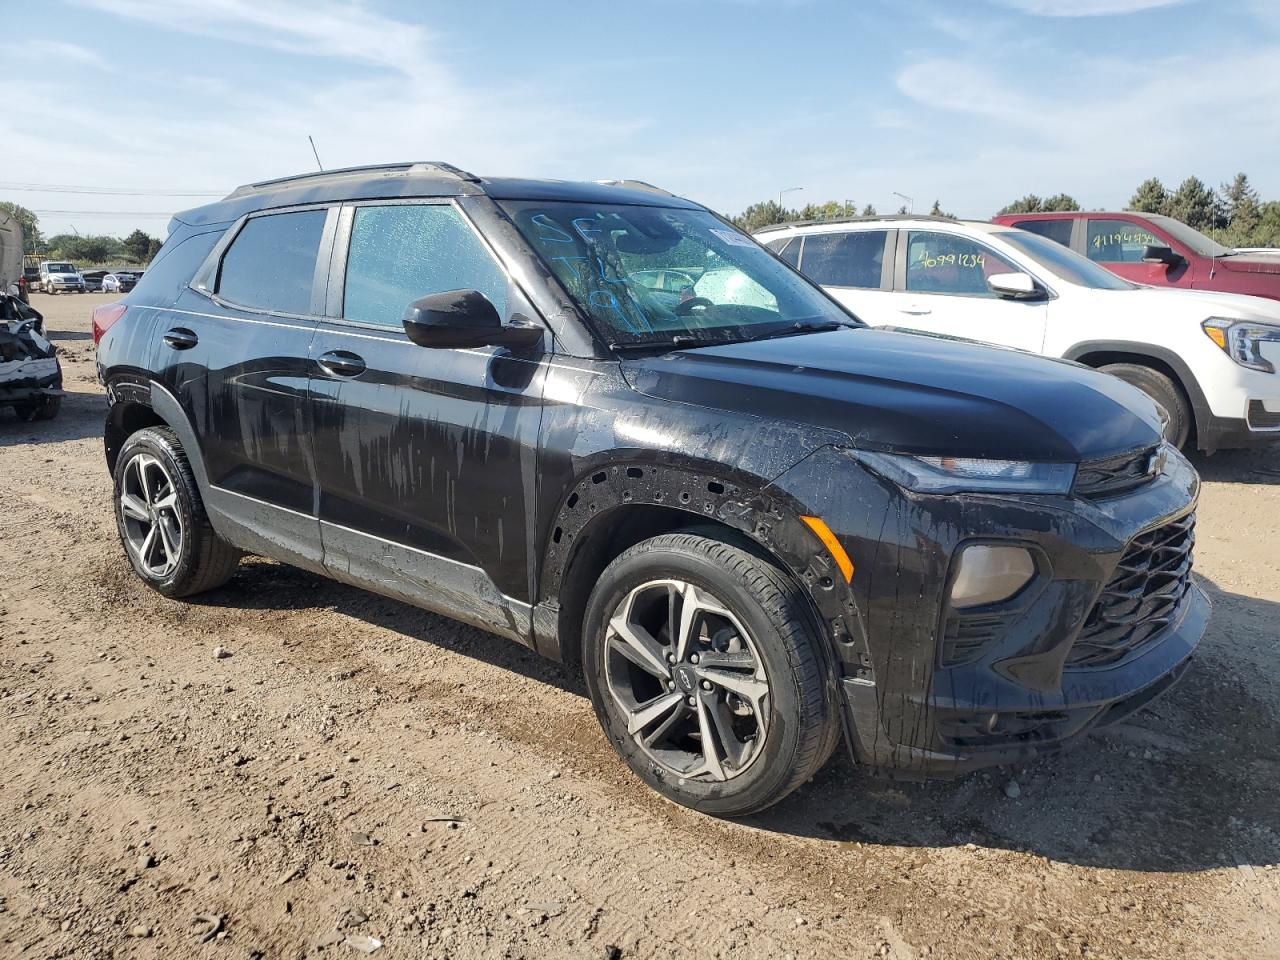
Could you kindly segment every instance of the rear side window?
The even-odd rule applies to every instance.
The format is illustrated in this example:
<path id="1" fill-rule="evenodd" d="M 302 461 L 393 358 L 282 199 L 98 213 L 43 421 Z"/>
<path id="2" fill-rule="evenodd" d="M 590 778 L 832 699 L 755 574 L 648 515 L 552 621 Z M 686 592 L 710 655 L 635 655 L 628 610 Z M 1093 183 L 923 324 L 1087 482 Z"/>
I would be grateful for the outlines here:
<path id="1" fill-rule="evenodd" d="M 1016 222 L 1015 226 L 1054 241 L 1064 246 L 1070 246 L 1073 220 L 1064 218 L 1054 219 L 1024 220 Z"/>
<path id="2" fill-rule="evenodd" d="M 863 288 L 880 288 L 881 274 L 887 231 L 873 231 L 845 232 L 826 234 L 810 234 L 805 236 L 801 264 L 802 272 L 817 284 L 824 285 Z"/>
<path id="3" fill-rule="evenodd" d="M 215 244 L 223 234 L 222 229 L 183 237 L 170 235 L 145 272 L 139 277 L 135 299 L 156 304 L 167 304 L 175 302 L 196 272 L 206 260 Z"/>
<path id="4" fill-rule="evenodd" d="M 801 246 L 801 239 L 797 237 L 784 237 L 767 243 L 766 246 L 786 262 L 794 267 L 798 265 L 799 253 Z"/>
<path id="5" fill-rule="evenodd" d="M 1087 254 L 1090 259 L 1101 262 L 1136 263 L 1142 262 L 1144 247 L 1148 245 L 1166 245 L 1164 241 L 1139 225 L 1130 221 L 1090 219 L 1087 228 Z"/>
<path id="6" fill-rule="evenodd" d="M 217 295 L 235 304 L 275 312 L 304 315 L 311 313 L 312 290 L 318 249 L 327 212 L 323 209 L 260 216 L 249 219 L 223 256 L 217 287 Z"/>
<path id="7" fill-rule="evenodd" d="M 447 204 L 418 204 L 363 207 L 355 211 L 347 264 L 343 314 L 347 319 L 398 327 L 409 304 L 425 295 L 458 289 L 479 289 L 495 306 L 505 320 L 508 308 L 507 281 L 502 269 L 456 208 Z"/>

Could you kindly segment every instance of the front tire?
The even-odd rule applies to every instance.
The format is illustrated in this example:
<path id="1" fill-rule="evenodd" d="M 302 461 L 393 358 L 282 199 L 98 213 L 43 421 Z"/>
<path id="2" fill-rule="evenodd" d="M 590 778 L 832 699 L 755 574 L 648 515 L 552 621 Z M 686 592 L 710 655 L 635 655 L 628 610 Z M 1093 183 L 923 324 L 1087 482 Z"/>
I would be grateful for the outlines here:
<path id="1" fill-rule="evenodd" d="M 604 570 L 589 600 L 584 621 L 583 658 L 586 681 L 598 719 L 617 752 L 639 778 L 671 801 L 714 815 L 742 816 L 774 805 L 814 775 L 830 756 L 838 735 L 834 689 L 821 647 L 822 639 L 801 590 L 772 564 L 739 546 L 694 533 L 677 533 L 651 538 L 624 552 Z"/>
<path id="2" fill-rule="evenodd" d="M 1099 369 L 1129 383 L 1145 393 L 1165 410 L 1169 418 L 1164 429 L 1164 439 L 1179 449 L 1185 448 L 1190 436 L 1193 418 L 1190 406 L 1181 388 L 1167 375 L 1150 367 L 1138 364 L 1118 363 L 1103 366 Z"/>
<path id="3" fill-rule="evenodd" d="M 114 473 L 114 505 L 119 535 L 133 569 L 148 586 L 167 597 L 178 598 L 210 590 L 225 583 L 234 572 L 242 554 L 220 538 L 210 525 L 189 461 L 175 433 L 167 427 L 147 427 L 131 435 L 121 449 Z"/>

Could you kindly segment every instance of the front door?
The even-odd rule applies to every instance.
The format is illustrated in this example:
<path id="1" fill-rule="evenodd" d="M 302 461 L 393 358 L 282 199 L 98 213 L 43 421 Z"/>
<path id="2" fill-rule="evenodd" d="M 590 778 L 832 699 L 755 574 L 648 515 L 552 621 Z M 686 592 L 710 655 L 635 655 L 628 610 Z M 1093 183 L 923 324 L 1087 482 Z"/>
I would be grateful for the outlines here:
<path id="1" fill-rule="evenodd" d="M 996 344 L 1038 353 L 1043 350 L 1047 312 L 1045 300 L 1021 301 L 1002 298 L 988 289 L 987 278 L 996 274 L 1026 272 L 990 248 L 969 237 L 942 231 L 902 230 L 899 235 L 894 291 L 890 296 L 897 327 Z"/>
<path id="2" fill-rule="evenodd" d="M 330 318 L 322 322 L 312 346 L 313 372 L 310 389 L 325 564 L 331 574 L 528 642 L 532 513 L 545 363 L 541 350 L 515 355 L 503 348 L 433 349 L 412 344 L 401 325 L 406 306 L 426 294 L 464 288 L 479 290 L 494 303 L 505 323 L 514 312 L 534 316 L 492 253 L 454 203 L 396 201 L 344 206 L 337 234 L 330 285 Z"/>

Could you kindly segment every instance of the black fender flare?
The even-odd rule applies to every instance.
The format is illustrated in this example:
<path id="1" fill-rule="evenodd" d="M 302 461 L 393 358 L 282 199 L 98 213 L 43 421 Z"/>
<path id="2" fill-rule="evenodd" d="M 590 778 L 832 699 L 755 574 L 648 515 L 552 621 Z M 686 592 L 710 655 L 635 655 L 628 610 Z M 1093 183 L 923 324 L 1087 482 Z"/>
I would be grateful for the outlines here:
<path id="1" fill-rule="evenodd" d="M 575 586 L 565 579 L 591 539 L 621 520 L 626 508 L 657 507 L 680 514 L 678 526 L 693 526 L 710 521 L 734 530 L 767 559 L 774 561 L 802 588 L 811 602 L 816 627 L 828 642 L 822 645 L 831 659 L 834 677 L 841 676 L 841 663 L 862 664 L 862 651 L 853 638 L 863 635 L 850 621 L 859 616 L 852 592 L 834 560 L 813 531 L 802 521 L 803 507 L 766 479 L 693 460 L 678 464 L 657 463 L 650 459 L 612 459 L 583 470 L 577 481 L 569 487 L 543 537 L 535 619 L 535 643 L 540 652 L 558 660 L 575 658 L 574 642 L 579 638 L 580 624 L 564 621 L 574 603 L 565 603 L 566 589 Z"/>

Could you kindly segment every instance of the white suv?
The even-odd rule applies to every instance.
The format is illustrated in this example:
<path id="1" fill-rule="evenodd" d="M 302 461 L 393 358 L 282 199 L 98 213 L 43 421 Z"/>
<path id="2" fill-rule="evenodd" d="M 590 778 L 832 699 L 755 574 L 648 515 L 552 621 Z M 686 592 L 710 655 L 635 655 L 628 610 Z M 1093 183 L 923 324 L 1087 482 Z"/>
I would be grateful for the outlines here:
<path id="1" fill-rule="evenodd" d="M 1167 438 L 1180 446 L 1194 445 L 1205 452 L 1280 439 L 1280 302 L 1249 296 L 1148 287 L 1126 281 L 1057 243 L 1027 231 L 999 225 L 928 217 L 890 217 L 770 227 L 755 234 L 757 239 L 824 288 L 867 324 L 971 339 L 1072 360 L 1108 371 L 1142 389 L 1168 411 Z"/>

